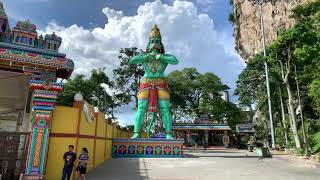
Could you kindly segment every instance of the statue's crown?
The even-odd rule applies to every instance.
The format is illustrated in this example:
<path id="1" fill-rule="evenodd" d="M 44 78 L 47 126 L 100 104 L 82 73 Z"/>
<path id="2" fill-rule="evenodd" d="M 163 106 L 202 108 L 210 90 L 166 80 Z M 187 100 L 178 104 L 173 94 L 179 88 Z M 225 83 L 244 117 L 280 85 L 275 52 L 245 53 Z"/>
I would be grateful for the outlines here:
<path id="1" fill-rule="evenodd" d="M 160 30 L 159 29 L 156 24 L 155 24 L 150 33 L 149 39 L 150 38 L 156 37 L 161 38 Z"/>

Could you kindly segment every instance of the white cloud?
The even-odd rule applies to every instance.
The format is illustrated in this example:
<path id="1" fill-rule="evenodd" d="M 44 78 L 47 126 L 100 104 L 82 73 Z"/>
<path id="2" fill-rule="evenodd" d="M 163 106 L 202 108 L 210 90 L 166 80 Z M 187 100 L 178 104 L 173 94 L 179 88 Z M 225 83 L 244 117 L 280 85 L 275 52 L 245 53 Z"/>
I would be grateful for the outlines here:
<path id="1" fill-rule="evenodd" d="M 145 50 L 148 39 L 148 35 L 153 25 L 157 24 L 161 31 L 163 43 L 165 47 L 166 53 L 170 53 L 176 56 L 181 63 L 177 66 L 170 66 L 169 70 L 186 67 L 196 67 L 200 72 L 209 71 L 219 75 L 224 82 L 233 88 L 237 76 L 243 67 L 240 57 L 233 52 L 234 39 L 222 32 L 216 32 L 212 19 L 208 15 L 199 13 L 198 8 L 191 2 L 181 1 L 177 0 L 171 5 L 163 4 L 158 0 L 153 2 L 148 2 L 140 6 L 137 10 L 137 14 L 133 16 L 124 16 L 123 12 L 111 9 L 107 7 L 101 11 L 107 16 L 108 21 L 103 28 L 97 27 L 90 30 L 74 25 L 67 27 L 62 27 L 53 21 L 42 31 L 46 33 L 54 31 L 64 39 L 59 51 L 66 53 L 68 57 L 75 61 L 75 73 L 87 73 L 93 68 L 106 67 L 107 74 L 111 75 L 112 69 L 120 63 L 117 58 L 120 47 L 137 47 Z M 208 0 L 201 3 L 211 3 Z"/>
<path id="2" fill-rule="evenodd" d="M 102 11 L 107 17 L 107 18 L 111 20 L 116 19 L 121 19 L 123 16 L 123 12 L 121 11 L 117 11 L 113 9 L 111 9 L 108 7 L 104 8 Z"/>

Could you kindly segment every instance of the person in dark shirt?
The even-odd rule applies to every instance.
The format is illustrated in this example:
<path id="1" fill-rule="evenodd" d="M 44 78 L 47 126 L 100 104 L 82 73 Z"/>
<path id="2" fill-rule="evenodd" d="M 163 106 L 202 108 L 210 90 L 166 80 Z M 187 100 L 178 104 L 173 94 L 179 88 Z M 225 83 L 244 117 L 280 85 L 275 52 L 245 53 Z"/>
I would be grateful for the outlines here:
<path id="1" fill-rule="evenodd" d="M 237 148 L 239 151 L 241 147 L 241 138 L 239 134 L 238 133 L 236 142 Z"/>
<path id="2" fill-rule="evenodd" d="M 74 148 L 73 144 L 68 146 L 69 150 L 70 151 L 65 152 L 63 156 L 63 159 L 65 163 L 64 162 L 64 166 L 62 174 L 62 180 L 66 180 L 65 179 L 67 176 L 67 180 L 70 180 L 71 175 L 73 170 L 74 162 L 76 159 L 76 153 L 73 152 Z"/>
<path id="3" fill-rule="evenodd" d="M 78 179 L 80 180 L 84 180 L 86 179 L 85 176 L 86 173 L 88 160 L 89 160 L 88 151 L 86 147 L 82 148 L 82 150 L 80 156 L 79 154 L 78 161 L 78 165 L 76 169 L 78 175 Z"/>

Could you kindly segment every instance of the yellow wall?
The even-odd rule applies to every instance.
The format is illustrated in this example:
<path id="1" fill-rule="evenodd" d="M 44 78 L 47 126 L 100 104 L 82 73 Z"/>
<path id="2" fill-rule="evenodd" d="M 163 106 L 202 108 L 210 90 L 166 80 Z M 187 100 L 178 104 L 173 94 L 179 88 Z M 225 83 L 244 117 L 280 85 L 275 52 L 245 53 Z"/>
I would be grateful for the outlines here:
<path id="1" fill-rule="evenodd" d="M 104 113 L 99 112 L 97 116 L 99 121 L 97 121 L 96 117 L 92 123 L 88 122 L 83 112 L 80 113 L 82 117 L 78 118 L 80 109 L 76 108 L 69 107 L 55 106 L 55 109 L 52 115 L 51 133 L 55 133 L 50 135 L 48 151 L 46 165 L 46 180 L 54 180 L 61 179 L 62 170 L 64 165 L 64 162 L 62 158 L 64 153 L 68 150 L 68 145 L 74 145 L 77 155 L 79 155 L 83 147 L 87 148 L 89 152 L 88 172 L 94 169 L 94 141 L 96 141 L 95 148 L 95 165 L 96 167 L 102 164 L 105 160 L 109 160 L 111 157 L 112 138 L 128 138 L 133 134 L 116 128 L 116 124 L 113 129 L 113 125 L 107 123 L 104 119 Z M 80 125 L 79 132 L 80 136 L 78 139 L 78 147 L 76 147 L 77 141 L 77 134 L 78 120 L 80 120 Z M 97 137 L 101 137 L 106 139 L 98 138 L 94 139 L 95 133 L 97 133 Z M 81 135 L 88 136 L 90 137 L 81 137 Z M 52 135 L 59 135 L 59 137 L 55 137 Z"/>
<path id="2" fill-rule="evenodd" d="M 141 137 L 143 138 L 147 138 L 148 137 L 147 133 L 141 133 Z"/>
<path id="3" fill-rule="evenodd" d="M 98 166 L 104 162 L 105 145 L 105 140 L 99 139 L 97 139 L 96 142 L 96 149 L 95 162 L 96 166 Z"/>
<path id="4" fill-rule="evenodd" d="M 76 137 L 68 137 L 64 138 L 56 137 L 50 137 L 47 157 L 46 174 L 46 180 L 52 180 L 61 179 L 62 170 L 64 165 L 63 156 L 66 151 L 68 151 L 68 145 L 76 145 Z M 70 133 L 68 134 L 76 133 L 77 129 L 77 122 L 79 111 L 80 110 L 76 108 L 57 106 L 55 106 L 55 110 L 52 114 L 51 133 Z"/>
<path id="5" fill-rule="evenodd" d="M 55 110 L 52 114 L 52 116 L 51 133 L 76 133 L 77 127 L 77 123 L 78 119 L 79 109 L 75 108 L 58 106 L 55 106 Z"/>
<path id="6" fill-rule="evenodd" d="M 127 138 L 128 136 L 128 132 L 126 131 L 122 131 L 121 134 L 121 138 Z"/>
<path id="7" fill-rule="evenodd" d="M 127 137 L 132 137 L 133 133 L 131 132 L 129 132 L 129 136 Z"/>
<path id="8" fill-rule="evenodd" d="M 87 170 L 90 171 L 92 170 L 94 166 L 93 164 L 93 160 L 94 146 L 94 141 L 93 139 L 83 138 L 79 138 L 78 147 L 79 147 L 78 150 L 79 150 L 77 154 L 78 156 L 80 153 L 82 148 L 85 147 L 88 149 L 89 155 L 89 161 L 87 165 Z"/>
<path id="9" fill-rule="evenodd" d="M 112 135 L 113 139 L 114 138 L 118 137 L 118 130 L 115 125 L 112 125 L 113 132 Z"/>
<path id="10" fill-rule="evenodd" d="M 106 160 L 112 159 L 111 158 L 111 152 L 112 144 L 112 140 L 107 140 L 106 143 Z"/>
<path id="11" fill-rule="evenodd" d="M 112 125 L 108 124 L 107 125 L 107 138 L 112 138 L 113 136 L 113 132 L 112 129 L 113 131 Z"/>
<path id="12" fill-rule="evenodd" d="M 80 128 L 80 134 L 87 135 L 94 135 L 95 133 L 95 128 L 96 121 L 95 117 L 94 119 L 90 124 L 87 120 L 83 111 L 82 111 L 81 115 Z"/>
<path id="13" fill-rule="evenodd" d="M 99 112 L 98 117 L 97 132 L 97 136 L 100 137 L 105 137 L 106 126 L 106 122 L 104 118 L 105 118 L 105 115 L 103 113 Z"/>
<path id="14" fill-rule="evenodd" d="M 76 138 L 62 138 L 64 139 L 57 137 L 50 137 L 49 147 L 47 157 L 46 176 L 46 180 L 54 180 L 61 179 L 62 172 L 64 164 L 63 156 L 66 151 L 68 151 L 68 145 L 73 144 L 73 146 L 76 142 Z"/>

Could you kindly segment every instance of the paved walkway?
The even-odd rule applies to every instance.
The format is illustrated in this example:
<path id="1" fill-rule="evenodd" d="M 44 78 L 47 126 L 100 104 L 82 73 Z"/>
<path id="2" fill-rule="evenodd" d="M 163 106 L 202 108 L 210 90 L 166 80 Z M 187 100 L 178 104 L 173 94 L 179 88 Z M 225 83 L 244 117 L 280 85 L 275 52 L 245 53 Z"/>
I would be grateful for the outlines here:
<path id="1" fill-rule="evenodd" d="M 206 152 L 200 151 L 193 152 L 186 158 L 176 158 L 172 159 L 158 158 L 143 158 L 113 159 L 105 163 L 89 174 L 87 179 L 92 180 L 236 180 L 316 180 L 320 180 L 320 168 L 312 168 L 304 166 L 300 164 L 293 163 L 277 158 L 261 159 L 255 156 L 255 153 L 247 153 L 246 151 L 228 150 L 207 150 Z"/>

